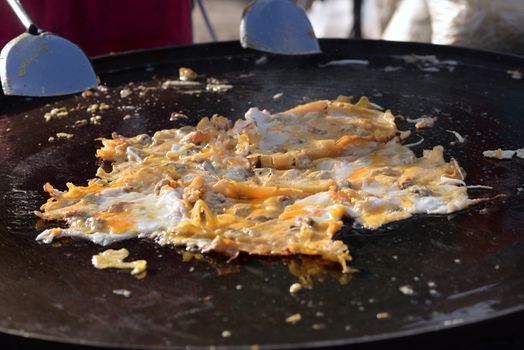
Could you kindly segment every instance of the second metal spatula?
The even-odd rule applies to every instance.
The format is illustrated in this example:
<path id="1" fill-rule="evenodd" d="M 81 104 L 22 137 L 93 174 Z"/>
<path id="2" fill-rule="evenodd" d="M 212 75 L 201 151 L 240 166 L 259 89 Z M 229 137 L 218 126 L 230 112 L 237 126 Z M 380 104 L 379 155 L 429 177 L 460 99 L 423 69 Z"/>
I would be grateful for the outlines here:
<path id="1" fill-rule="evenodd" d="M 0 54 L 0 78 L 5 95 L 34 96 L 53 96 L 70 94 L 82 91 L 97 86 L 97 78 L 89 60 L 80 48 L 71 42 L 59 36 L 46 32 L 42 32 L 32 21 L 22 7 L 19 0 L 7 0 L 7 1 L 28 31 L 20 35 L 8 43 L 2 50 Z"/>
<path id="2" fill-rule="evenodd" d="M 289 0 L 256 0 L 244 10 L 240 27 L 240 39 L 241 43 L 244 48 L 253 48 L 258 50 L 272 53 L 294 55 L 320 53 L 321 51 L 318 42 L 311 24 L 304 11 L 293 2 Z"/>

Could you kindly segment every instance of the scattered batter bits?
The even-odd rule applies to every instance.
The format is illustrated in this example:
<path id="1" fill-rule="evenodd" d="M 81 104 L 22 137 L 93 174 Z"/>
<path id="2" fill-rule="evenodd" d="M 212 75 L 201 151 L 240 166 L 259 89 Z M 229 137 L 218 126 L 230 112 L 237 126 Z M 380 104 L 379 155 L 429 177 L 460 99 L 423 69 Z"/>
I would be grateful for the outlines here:
<path id="1" fill-rule="evenodd" d="M 72 139 L 74 136 L 74 134 L 67 133 L 63 132 L 57 132 L 55 136 L 51 136 L 48 138 L 48 142 L 52 143 L 56 141 L 57 140 L 64 139 L 69 140 L 67 139 Z"/>
<path id="2" fill-rule="evenodd" d="M 90 124 L 95 125 L 100 125 L 102 120 L 102 117 L 100 115 L 96 115 L 92 117 L 90 117 L 89 122 Z"/>
<path id="3" fill-rule="evenodd" d="M 65 107 L 61 107 L 59 108 L 55 108 L 51 109 L 51 111 L 44 114 L 44 118 L 46 122 L 48 122 L 54 120 L 59 120 L 64 118 L 68 116 L 70 114 L 69 113 Z"/>
<path id="4" fill-rule="evenodd" d="M 499 148 L 495 150 L 487 150 L 483 152 L 483 156 L 487 158 L 490 158 L 502 160 L 507 160 L 512 159 L 515 155 L 519 158 L 524 159 L 524 148 L 522 148 L 515 150 L 503 150 Z"/>
<path id="5" fill-rule="evenodd" d="M 185 67 L 181 67 L 180 69 L 179 67 L 179 80 L 184 81 L 193 81 L 197 79 L 198 75 L 197 73 L 190 68 Z"/>
<path id="6" fill-rule="evenodd" d="M 114 293 L 112 294 L 123 296 L 126 298 L 129 298 L 131 296 L 131 292 L 129 290 L 125 289 L 116 289 L 112 291 Z"/>
<path id="7" fill-rule="evenodd" d="M 507 70 L 506 73 L 510 75 L 512 79 L 514 79 L 518 80 L 522 79 L 522 72 L 518 69 L 514 69 L 516 70 Z"/>
<path id="8" fill-rule="evenodd" d="M 291 324 L 295 324 L 301 321 L 302 317 L 300 313 L 296 313 L 286 318 L 285 321 L 286 322 Z"/>
<path id="9" fill-rule="evenodd" d="M 292 294 L 298 293 L 301 289 L 302 291 L 302 285 L 299 283 L 295 283 L 291 285 L 289 289 L 289 292 Z"/>
<path id="10" fill-rule="evenodd" d="M 132 93 L 131 89 L 127 88 L 125 88 L 119 91 L 121 92 L 119 93 L 121 98 L 125 98 L 129 97 Z"/>
<path id="11" fill-rule="evenodd" d="M 418 129 L 430 128 L 433 127 L 435 122 L 437 121 L 438 117 L 433 117 L 424 115 L 421 117 L 416 119 L 412 119 L 408 118 L 405 120 L 411 123 L 415 123 L 415 128 Z"/>
<path id="12" fill-rule="evenodd" d="M 123 262 L 129 255 L 129 251 L 124 248 L 117 250 L 109 249 L 98 254 L 92 257 L 92 263 L 95 268 L 100 269 L 114 268 L 119 269 L 131 269 L 131 274 L 139 278 L 145 277 L 147 266 L 147 261 L 143 260 L 139 260 L 128 262 Z"/>
<path id="13" fill-rule="evenodd" d="M 391 317 L 391 314 L 388 312 L 379 312 L 378 314 L 377 312 L 376 318 L 380 320 L 385 319 L 387 319 Z"/>

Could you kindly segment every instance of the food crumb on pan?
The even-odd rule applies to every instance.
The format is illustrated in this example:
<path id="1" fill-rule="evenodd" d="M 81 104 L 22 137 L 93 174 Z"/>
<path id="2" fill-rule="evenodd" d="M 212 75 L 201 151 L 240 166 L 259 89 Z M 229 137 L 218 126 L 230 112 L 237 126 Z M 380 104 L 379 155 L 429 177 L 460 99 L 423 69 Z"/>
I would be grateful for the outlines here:
<path id="1" fill-rule="evenodd" d="M 227 80 L 222 80 L 212 77 L 211 77 L 207 79 L 206 91 L 215 92 L 226 92 L 233 88 L 233 85 L 230 85 Z"/>
<path id="2" fill-rule="evenodd" d="M 67 133 L 63 132 L 59 132 L 56 134 L 56 138 L 59 139 L 72 139 L 74 136 L 74 134 Z"/>
<path id="3" fill-rule="evenodd" d="M 99 106 L 98 104 L 93 104 L 89 105 L 86 109 L 86 112 L 90 113 L 94 113 L 98 110 Z"/>
<path id="4" fill-rule="evenodd" d="M 231 337 L 232 334 L 231 331 L 227 330 L 223 330 L 221 334 L 223 338 L 227 338 Z"/>
<path id="5" fill-rule="evenodd" d="M 197 79 L 198 75 L 197 73 L 190 68 L 184 67 L 180 67 L 179 70 L 179 80 L 184 81 L 194 81 Z"/>
<path id="6" fill-rule="evenodd" d="M 161 88 L 165 90 L 167 89 L 174 88 L 182 87 L 187 88 L 192 87 L 190 88 L 198 87 L 202 85 L 200 82 L 196 81 L 190 81 L 170 80 L 166 80 L 161 84 Z"/>
<path id="7" fill-rule="evenodd" d="M 119 91 L 121 92 L 119 93 L 121 98 L 125 98 L 129 97 L 132 93 L 131 89 L 127 88 L 125 88 Z"/>
<path id="8" fill-rule="evenodd" d="M 101 103 L 98 108 L 99 108 L 100 111 L 103 111 L 111 109 L 111 106 L 110 105 L 105 103 Z"/>
<path id="9" fill-rule="evenodd" d="M 402 67 L 398 66 L 387 66 L 384 68 L 384 72 L 393 72 L 398 71 L 403 69 Z"/>
<path id="10" fill-rule="evenodd" d="M 430 116 L 424 115 L 421 117 L 416 119 L 406 118 L 406 120 L 410 123 L 415 123 L 415 128 L 418 129 L 426 128 L 430 128 L 434 126 L 434 124 L 438 118 Z"/>
<path id="11" fill-rule="evenodd" d="M 465 141 L 464 137 L 459 133 L 453 130 L 446 130 L 446 132 L 453 134 L 458 142 L 460 143 L 464 143 Z"/>
<path id="12" fill-rule="evenodd" d="M 89 121 L 86 119 L 81 119 L 76 121 L 75 121 L 73 126 L 76 127 L 80 127 L 85 126 L 89 124 Z"/>
<path id="13" fill-rule="evenodd" d="M 402 294 L 406 295 L 408 295 L 410 296 L 415 294 L 413 288 L 409 285 L 404 285 L 400 287 L 399 286 L 399 290 Z"/>
<path id="14" fill-rule="evenodd" d="M 369 65 L 369 61 L 368 60 L 356 59 L 344 59 L 340 60 L 336 60 L 330 61 L 324 64 L 320 64 L 318 67 L 323 68 L 331 66 L 335 66 L 356 65 Z"/>
<path id="15" fill-rule="evenodd" d="M 276 101 L 282 98 L 284 94 L 283 92 L 278 92 L 280 93 L 276 93 L 272 98 L 274 98 L 272 99 Z"/>
<path id="16" fill-rule="evenodd" d="M 189 119 L 189 117 L 185 114 L 177 112 L 172 112 L 170 116 L 170 121 L 175 121 L 181 119 Z"/>
<path id="17" fill-rule="evenodd" d="M 461 324 L 464 322 L 464 319 L 460 318 L 458 319 L 452 319 L 443 321 L 443 325 L 446 326 L 452 326 L 456 325 Z"/>
<path id="18" fill-rule="evenodd" d="M 90 124 L 95 125 L 100 125 L 101 123 L 102 117 L 100 115 L 96 115 L 92 117 L 90 117 L 89 122 Z"/>
<path id="19" fill-rule="evenodd" d="M 489 150 L 483 151 L 483 156 L 487 158 L 491 158 L 503 160 L 504 159 L 512 159 L 516 152 L 517 151 L 511 150 L 503 150 L 499 148 L 495 150 Z"/>
<path id="20" fill-rule="evenodd" d="M 387 319 L 391 317 L 391 314 L 388 312 L 380 312 L 376 314 L 376 318 L 380 320 L 383 319 Z"/>
<path id="21" fill-rule="evenodd" d="M 102 252 L 93 256 L 91 261 L 94 267 L 98 269 L 114 268 L 121 269 L 131 269 L 131 274 L 139 278 L 146 272 L 147 266 L 147 260 L 137 260 L 129 262 L 123 262 L 129 255 L 129 251 L 124 248 L 117 250 L 109 249 Z"/>
<path id="22" fill-rule="evenodd" d="M 111 292 L 113 292 L 113 294 L 123 296 L 127 298 L 129 298 L 131 296 L 131 292 L 129 290 L 125 289 L 115 289 Z"/>
<path id="23" fill-rule="evenodd" d="M 313 324 L 311 328 L 316 331 L 321 330 L 326 328 L 326 325 L 322 323 L 317 323 Z"/>
<path id="24" fill-rule="evenodd" d="M 268 57 L 265 55 L 255 60 L 255 65 L 263 65 L 267 63 L 268 61 Z"/>
<path id="25" fill-rule="evenodd" d="M 109 91 L 109 88 L 107 86 L 99 84 L 96 88 L 97 90 L 101 92 L 105 92 Z"/>
<path id="26" fill-rule="evenodd" d="M 518 69 L 514 69 L 516 70 L 507 70 L 506 73 L 510 75 L 512 79 L 514 79 L 518 80 L 522 79 L 522 74 L 520 70 Z"/>
<path id="27" fill-rule="evenodd" d="M 292 295 L 293 294 L 297 293 L 303 288 L 301 284 L 299 283 L 294 283 L 290 286 L 289 291 Z"/>
<path id="28" fill-rule="evenodd" d="M 55 108 L 51 109 L 51 111 L 44 114 L 45 121 L 48 122 L 52 120 L 59 120 L 64 118 L 68 116 L 69 112 L 67 111 L 66 107 L 62 107 L 58 108 Z"/>
<path id="29" fill-rule="evenodd" d="M 286 318 L 285 321 L 286 323 L 295 324 L 299 322 L 302 318 L 301 314 L 300 313 L 296 313 Z"/>

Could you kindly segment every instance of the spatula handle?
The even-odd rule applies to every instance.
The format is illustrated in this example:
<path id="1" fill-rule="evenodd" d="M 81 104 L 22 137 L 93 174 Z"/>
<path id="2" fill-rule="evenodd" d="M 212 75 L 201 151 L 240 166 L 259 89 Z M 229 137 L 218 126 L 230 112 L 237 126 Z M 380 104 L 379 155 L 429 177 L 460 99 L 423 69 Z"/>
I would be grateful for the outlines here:
<path id="1" fill-rule="evenodd" d="M 15 13 L 26 29 L 28 33 L 35 35 L 39 34 L 39 29 L 34 23 L 27 13 L 26 12 L 19 0 L 7 0 L 7 2 L 11 7 Z"/>

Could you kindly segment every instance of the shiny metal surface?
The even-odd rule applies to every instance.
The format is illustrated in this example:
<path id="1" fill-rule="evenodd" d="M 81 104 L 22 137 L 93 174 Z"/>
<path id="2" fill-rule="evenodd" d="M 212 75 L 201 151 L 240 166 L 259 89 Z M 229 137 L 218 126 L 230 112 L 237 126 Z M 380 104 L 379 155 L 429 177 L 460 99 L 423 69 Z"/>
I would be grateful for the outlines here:
<path id="1" fill-rule="evenodd" d="M 24 33 L 11 41 L 3 48 L 0 54 L 0 78 L 5 95 L 34 96 L 52 96 L 72 94 L 97 86 L 97 79 L 91 64 L 81 49 L 71 42 L 65 39 L 50 33 L 45 32 L 36 35 Z"/>

